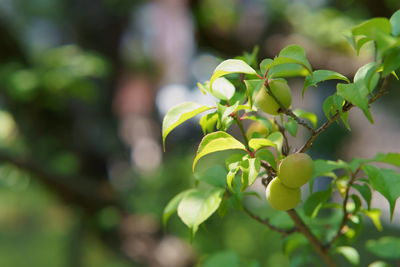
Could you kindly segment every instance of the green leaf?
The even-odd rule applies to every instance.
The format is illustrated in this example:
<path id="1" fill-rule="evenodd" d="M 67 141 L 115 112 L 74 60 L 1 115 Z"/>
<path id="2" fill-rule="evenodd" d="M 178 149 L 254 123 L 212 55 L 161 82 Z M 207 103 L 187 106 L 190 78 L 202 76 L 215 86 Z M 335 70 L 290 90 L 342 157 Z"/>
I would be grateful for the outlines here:
<path id="1" fill-rule="evenodd" d="M 241 166 L 242 172 L 242 192 L 247 186 L 248 185 L 252 185 L 257 178 L 260 170 L 260 160 L 255 158 L 250 158 L 242 162 Z"/>
<path id="2" fill-rule="evenodd" d="M 356 46 L 357 54 L 362 46 L 366 43 L 371 40 L 377 41 L 378 49 L 383 49 L 386 45 L 387 40 L 384 40 L 389 37 L 391 32 L 391 24 L 387 18 L 373 18 L 358 25 L 352 28 L 353 39 Z M 363 37 L 356 40 L 357 36 Z"/>
<path id="3" fill-rule="evenodd" d="M 260 64 L 260 70 L 263 76 L 264 76 L 266 72 L 269 68 L 269 66 L 273 61 L 272 59 L 268 58 L 264 59 L 263 59 Z"/>
<path id="4" fill-rule="evenodd" d="M 215 112 L 204 115 L 199 121 L 199 123 L 202 129 L 204 135 L 205 134 L 215 131 L 214 130 L 216 125 L 218 121 L 218 115 L 216 111 Z"/>
<path id="5" fill-rule="evenodd" d="M 372 193 L 370 187 L 367 185 L 353 184 L 352 187 L 354 187 L 362 196 L 366 202 L 367 203 L 368 211 L 370 208 L 372 196 Z"/>
<path id="6" fill-rule="evenodd" d="M 180 202 L 177 209 L 178 215 L 181 219 L 191 230 L 193 237 L 198 230 L 198 226 L 210 217 L 218 208 L 221 202 L 224 189 L 214 188 L 213 189 L 203 190 L 194 190 L 186 194 Z"/>
<path id="7" fill-rule="evenodd" d="M 229 251 L 225 251 L 227 252 L 222 252 L 216 253 L 206 259 L 203 264 L 200 265 L 200 267 L 219 267 L 223 266 L 236 267 L 241 267 L 239 258 L 236 253 Z"/>
<path id="8" fill-rule="evenodd" d="M 271 146 L 275 147 L 277 145 L 274 142 L 268 139 L 264 138 L 252 138 L 254 139 L 250 139 L 249 143 L 249 147 L 253 149 L 254 150 L 258 150 L 264 147 L 267 147 Z"/>
<path id="9" fill-rule="evenodd" d="M 373 161 L 385 163 L 390 164 L 395 166 L 400 167 L 400 153 L 388 153 L 384 154 L 382 153 L 378 153 L 373 160 Z"/>
<path id="10" fill-rule="evenodd" d="M 309 120 L 314 128 L 316 128 L 318 123 L 318 119 L 317 115 L 311 112 L 308 112 L 304 110 L 301 109 L 297 109 L 293 111 L 294 114 L 299 117 L 305 119 Z"/>
<path id="11" fill-rule="evenodd" d="M 210 82 L 211 87 L 212 85 L 216 79 L 227 74 L 235 73 L 256 74 L 257 74 L 255 70 L 248 65 L 248 64 L 241 60 L 235 59 L 228 59 L 219 64 L 214 71 L 211 77 Z"/>
<path id="12" fill-rule="evenodd" d="M 272 152 L 266 149 L 261 149 L 263 150 L 258 150 L 255 154 L 256 158 L 263 160 L 269 163 L 274 170 L 277 170 L 277 164 L 275 158 L 275 157 Z"/>
<path id="13" fill-rule="evenodd" d="M 307 76 L 305 80 L 303 89 L 302 94 L 304 97 L 304 94 L 308 88 L 308 87 L 315 86 L 319 83 L 324 81 L 331 80 L 342 80 L 348 82 L 346 83 L 350 83 L 349 79 L 343 75 L 337 72 L 328 70 L 316 70 L 318 71 L 314 71 L 311 75 Z"/>
<path id="14" fill-rule="evenodd" d="M 224 100 L 228 100 L 232 98 L 235 93 L 235 88 L 233 84 L 230 81 L 223 77 L 221 77 L 216 79 L 212 85 L 211 89 L 211 94 L 218 98 L 219 99 Z"/>
<path id="15" fill-rule="evenodd" d="M 346 246 L 340 246 L 335 249 L 335 252 L 342 255 L 353 265 L 359 265 L 360 257 L 356 249 L 352 247 Z"/>
<path id="16" fill-rule="evenodd" d="M 335 94 L 326 98 L 323 103 L 323 111 L 326 117 L 330 120 L 333 115 L 337 113 L 337 112 L 342 113 L 342 108 L 344 103 L 344 99 L 340 96 L 336 94 Z"/>
<path id="17" fill-rule="evenodd" d="M 396 37 L 400 36 L 400 10 L 398 10 L 391 16 L 390 21 L 392 28 L 392 35 Z"/>
<path id="18" fill-rule="evenodd" d="M 383 229 L 380 219 L 381 211 L 380 209 L 371 209 L 369 210 L 362 210 L 363 213 L 371 219 L 374 225 L 378 231 L 382 231 Z"/>
<path id="19" fill-rule="evenodd" d="M 288 63 L 297 63 L 302 65 L 307 68 L 310 73 L 312 72 L 312 69 L 310 64 L 307 58 L 304 50 L 301 46 L 297 45 L 289 45 L 281 50 L 279 54 L 278 58 L 283 58 L 290 59 L 293 61 L 291 62 L 285 62 Z M 273 60 L 275 61 L 277 58 Z"/>
<path id="20" fill-rule="evenodd" d="M 202 140 L 199 146 L 195 159 L 194 159 L 192 168 L 194 172 L 194 170 L 198 160 L 204 156 L 211 153 L 219 151 L 235 149 L 246 150 L 245 146 L 239 141 L 230 135 L 221 131 L 217 132 L 211 133 L 205 136 Z"/>
<path id="21" fill-rule="evenodd" d="M 312 218 L 315 218 L 323 204 L 328 201 L 331 195 L 331 190 L 330 188 L 327 190 L 315 192 L 309 196 L 305 202 L 303 207 L 305 215 Z"/>
<path id="22" fill-rule="evenodd" d="M 373 123 L 373 119 L 369 109 L 368 98 L 368 92 L 369 94 L 367 87 L 363 86 L 359 86 L 359 84 L 356 84 L 352 83 L 350 84 L 338 84 L 337 87 L 337 94 L 342 97 L 346 100 L 358 107 L 362 110 L 364 114 L 371 123 Z"/>
<path id="23" fill-rule="evenodd" d="M 271 140 L 276 146 L 279 153 L 281 153 L 282 149 L 282 147 L 284 139 L 282 133 L 278 132 L 274 132 L 270 134 L 267 139 Z"/>
<path id="24" fill-rule="evenodd" d="M 347 163 L 341 160 L 337 161 L 323 160 L 319 159 L 314 161 L 314 168 L 312 177 L 325 176 L 331 176 L 332 172 L 335 170 L 340 169 L 344 169 L 348 167 Z"/>
<path id="25" fill-rule="evenodd" d="M 257 93 L 263 86 L 264 84 L 264 80 L 260 79 L 255 79 L 251 80 L 244 80 L 244 82 L 246 86 L 246 95 L 247 93 L 248 100 L 250 107 L 253 107 Z"/>
<path id="26" fill-rule="evenodd" d="M 379 75 L 377 72 L 380 67 L 380 65 L 379 64 L 375 62 L 371 62 L 371 63 L 366 64 L 359 68 L 356 73 L 354 77 L 354 82 L 358 87 L 365 86 L 368 90 L 370 94 L 375 88 L 379 80 Z"/>
<path id="27" fill-rule="evenodd" d="M 394 71 L 400 68 L 400 47 L 394 47 L 390 49 L 384 54 L 383 63 L 383 76 L 386 76 L 390 74 Z"/>
<path id="28" fill-rule="evenodd" d="M 205 182 L 216 187 L 225 188 L 226 184 L 225 179 L 227 172 L 225 168 L 220 165 L 216 165 L 212 167 L 211 167 L 204 171 L 195 173 L 195 175 L 194 175 L 197 180 Z"/>
<path id="29" fill-rule="evenodd" d="M 162 136 L 164 151 L 165 149 L 165 140 L 168 134 L 175 128 L 184 122 L 205 111 L 212 109 L 212 108 L 197 103 L 191 102 L 184 102 L 173 107 L 168 111 L 163 120 L 162 131 Z"/>
<path id="30" fill-rule="evenodd" d="M 177 211 L 178 206 L 180 202 L 189 192 L 194 191 L 194 189 L 189 189 L 181 192 L 171 199 L 165 207 L 163 212 L 163 216 L 162 220 L 163 222 L 163 224 L 165 227 L 171 215 Z"/>
<path id="31" fill-rule="evenodd" d="M 387 259 L 400 259 L 400 238 L 389 236 L 385 236 L 387 237 L 381 237 L 380 239 L 376 240 L 368 240 L 366 243 L 366 248 L 373 254 L 379 257 Z"/>
<path id="32" fill-rule="evenodd" d="M 298 124 L 293 118 L 289 118 L 287 122 L 285 122 L 284 126 L 287 131 L 294 137 L 296 137 L 298 128 Z"/>
<path id="33" fill-rule="evenodd" d="M 276 78 L 297 77 L 302 77 L 306 76 L 310 73 L 308 69 L 302 65 L 297 64 L 293 63 L 284 63 L 284 64 L 281 62 L 290 61 L 294 61 L 290 59 L 289 60 L 285 58 L 283 61 L 282 58 L 281 58 L 274 63 L 269 70 L 268 75 L 269 78 Z M 277 64 L 277 63 L 282 63 L 278 65 Z"/>
<path id="34" fill-rule="evenodd" d="M 371 165 L 367 165 L 362 168 L 368 176 L 370 183 L 373 188 L 384 196 L 388 201 L 390 205 L 390 216 L 392 220 L 393 214 L 397 198 L 400 196 L 400 174 L 395 171 L 391 169 L 378 168 Z"/>

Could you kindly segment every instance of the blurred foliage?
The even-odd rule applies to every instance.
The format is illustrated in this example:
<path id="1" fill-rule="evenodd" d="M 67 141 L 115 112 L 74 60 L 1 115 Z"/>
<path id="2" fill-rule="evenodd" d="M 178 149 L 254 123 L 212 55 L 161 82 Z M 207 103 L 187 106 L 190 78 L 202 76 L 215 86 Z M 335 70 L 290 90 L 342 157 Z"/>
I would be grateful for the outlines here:
<path id="1" fill-rule="evenodd" d="M 131 169 L 128 150 L 122 146 L 117 130 L 118 120 L 113 113 L 112 100 L 120 73 L 129 68 L 126 64 L 143 67 L 136 72 L 152 74 L 155 84 L 160 77 L 156 69 L 157 62 L 141 65 L 149 60 L 142 55 L 134 62 L 126 62 L 121 43 L 132 28 L 132 15 L 145 1 L 115 0 L 38 0 L 0 1 L 0 266 L 105 266 L 109 267 L 136 266 L 113 249 L 111 239 L 103 240 L 100 234 L 109 233 L 118 242 L 118 228 L 124 214 L 149 214 L 159 223 L 164 206 L 178 192 L 190 186 L 195 180 L 190 169 L 193 151 L 181 147 L 191 147 L 193 133 L 171 137 L 173 152 L 165 153 L 165 163 L 154 172 L 143 174 Z M 193 15 L 199 50 L 213 51 L 217 56 L 238 55 L 245 49 L 250 50 L 257 44 L 264 46 L 265 39 L 277 33 L 287 34 L 294 33 L 303 35 L 322 46 L 347 52 L 348 48 L 336 33 L 376 13 L 389 16 L 400 5 L 397 0 L 383 0 L 377 10 L 373 4 L 380 1 L 314 1 L 300 1 L 295 5 L 288 1 L 271 0 L 249 1 L 226 0 L 220 1 L 190 1 L 190 11 Z M 201 267 L 219 266 L 221 260 L 231 262 L 230 266 L 289 266 L 288 260 L 281 249 L 290 250 L 292 243 L 305 241 L 300 238 L 286 241 L 233 209 L 222 220 L 216 215 L 200 230 L 193 243 Z M 189 241 L 190 233 L 174 215 L 164 233 L 171 233 Z M 114 177 L 109 165 L 115 161 L 128 165 Z M 327 139 L 324 144 L 330 144 L 330 154 L 342 139 L 335 131 L 328 136 L 335 136 L 338 140 Z M 263 215 L 274 213 L 256 200 L 252 204 Z M 255 13 L 259 17 L 262 25 L 253 25 Z M 277 218 L 277 223 L 287 223 L 287 218 Z M 265 47 L 261 47 L 259 56 L 266 56 Z M 207 160 L 219 160 L 210 156 Z"/>

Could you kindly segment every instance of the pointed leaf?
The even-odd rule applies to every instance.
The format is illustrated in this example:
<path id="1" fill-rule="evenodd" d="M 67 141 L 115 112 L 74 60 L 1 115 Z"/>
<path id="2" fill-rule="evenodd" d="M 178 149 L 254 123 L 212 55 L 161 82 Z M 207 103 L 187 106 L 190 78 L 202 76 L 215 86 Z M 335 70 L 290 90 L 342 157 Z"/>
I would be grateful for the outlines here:
<path id="1" fill-rule="evenodd" d="M 395 166 L 400 167 L 400 153 L 389 153 L 385 154 L 381 153 L 378 153 L 373 160 L 373 161 L 385 163 L 390 164 Z"/>
<path id="2" fill-rule="evenodd" d="M 263 59 L 260 64 L 260 68 L 262 75 L 265 75 L 266 71 L 268 70 L 269 66 L 273 61 L 272 59 L 268 58 L 264 59 Z"/>
<path id="3" fill-rule="evenodd" d="M 390 49 L 385 53 L 383 61 L 383 76 L 386 76 L 392 73 L 398 69 L 400 68 L 400 47 L 394 47 Z"/>
<path id="4" fill-rule="evenodd" d="M 250 107 L 253 107 L 256 96 L 258 91 L 262 88 L 264 84 L 264 80 L 260 79 L 256 79 L 252 80 L 244 80 L 244 82 L 246 86 L 246 92 L 248 99 Z"/>
<path id="5" fill-rule="evenodd" d="M 372 196 L 372 193 L 370 187 L 367 185 L 353 184 L 352 187 L 354 187 L 362 196 L 366 202 L 367 203 L 368 211 L 370 208 Z"/>
<path id="6" fill-rule="evenodd" d="M 246 183 L 242 183 L 247 185 L 252 185 L 258 176 L 260 169 L 260 160 L 255 158 L 249 158 L 249 159 L 243 162 L 242 165 L 242 175 L 243 173 L 242 179 L 246 180 L 248 182 Z"/>
<path id="7" fill-rule="evenodd" d="M 194 160 L 192 169 L 194 170 L 198 160 L 204 156 L 211 153 L 219 151 L 235 149 L 246 150 L 244 145 L 239 141 L 230 135 L 224 132 L 219 131 L 217 132 L 211 133 L 205 136 L 202 140 L 198 148 L 196 156 Z"/>
<path id="8" fill-rule="evenodd" d="M 319 83 L 324 81 L 331 80 L 342 80 L 348 82 L 346 83 L 350 83 L 349 79 L 343 75 L 337 72 L 328 70 L 316 70 L 318 71 L 314 71 L 311 75 L 307 76 L 305 80 L 303 89 L 302 94 L 304 97 L 304 94 L 308 88 L 308 87 L 315 86 Z"/>
<path id="9" fill-rule="evenodd" d="M 228 59 L 219 64 L 214 71 L 210 80 L 210 84 L 212 85 L 216 79 L 227 74 L 235 73 L 256 74 L 257 74 L 255 70 L 248 65 L 248 64 L 241 60 L 235 59 Z"/>
<path id="10" fill-rule="evenodd" d="M 301 64 L 306 67 L 309 71 L 311 74 L 312 69 L 310 64 L 307 58 L 304 50 L 301 46 L 295 45 L 289 45 L 281 50 L 279 54 L 279 58 L 282 57 L 288 58 L 297 61 L 291 63 L 297 63 Z"/>
<path id="11" fill-rule="evenodd" d="M 380 209 L 371 209 L 369 210 L 362 210 L 363 213 L 371 219 L 374 225 L 378 231 L 382 231 L 383 229 L 380 219 L 381 211 Z"/>
<path id="12" fill-rule="evenodd" d="M 180 202 L 177 209 L 178 215 L 182 220 L 191 230 L 193 235 L 197 232 L 198 226 L 210 217 L 218 208 L 220 204 L 222 199 L 223 189 L 213 188 L 215 189 L 201 190 L 194 190 L 186 194 Z"/>
<path id="13" fill-rule="evenodd" d="M 361 86 L 358 84 L 350 83 L 352 84 L 338 84 L 337 87 L 337 94 L 341 96 L 346 100 L 358 107 L 362 110 L 364 114 L 371 123 L 373 123 L 373 119 L 369 110 L 368 97 L 368 92 L 369 94 L 367 87 L 363 86 Z"/>
<path id="14" fill-rule="evenodd" d="M 289 118 L 287 122 L 284 123 L 284 126 L 287 131 L 294 137 L 296 137 L 298 128 L 298 124 L 293 118 Z"/>
<path id="15" fill-rule="evenodd" d="M 392 219 L 395 206 L 397 198 L 400 196 L 400 174 L 395 171 L 391 169 L 378 168 L 371 165 L 367 165 L 362 168 L 368 176 L 370 183 L 373 188 L 384 196 L 388 201 L 390 205 L 390 215 Z"/>
<path id="16" fill-rule="evenodd" d="M 194 189 L 189 189 L 182 192 L 181 192 L 171 199 L 165 207 L 163 213 L 163 217 L 162 219 L 164 227 L 167 223 L 171 215 L 177 211 L 178 206 L 180 202 L 189 192 L 194 191 Z"/>
<path id="17" fill-rule="evenodd" d="M 212 109 L 212 108 L 197 103 L 191 102 L 184 102 L 173 107 L 168 111 L 163 120 L 162 131 L 162 135 L 163 145 L 165 149 L 165 140 L 168 134 L 175 128 L 184 122 L 205 111 Z"/>

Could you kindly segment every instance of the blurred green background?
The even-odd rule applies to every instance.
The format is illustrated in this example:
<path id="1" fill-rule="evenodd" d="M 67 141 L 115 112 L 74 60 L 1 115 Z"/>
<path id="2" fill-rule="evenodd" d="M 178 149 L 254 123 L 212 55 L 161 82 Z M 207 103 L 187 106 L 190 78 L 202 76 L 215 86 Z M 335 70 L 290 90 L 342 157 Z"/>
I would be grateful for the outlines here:
<path id="1" fill-rule="evenodd" d="M 151 1 L 117 0 L 0 0 L 0 266 L 20 267 L 31 266 L 152 266 L 169 267 L 194 266 L 200 262 L 205 267 L 219 266 L 219 260 L 228 266 L 272 266 L 290 266 L 283 250 L 284 239 L 234 210 L 222 218 L 215 214 L 202 228 L 191 244 L 189 232 L 175 215 L 165 230 L 160 222 L 164 205 L 177 193 L 194 185 L 195 181 L 190 169 L 196 145 L 201 139 L 201 128 L 194 123 L 181 127 L 168 138 L 166 154 L 160 148 L 160 123 L 165 112 L 173 105 L 186 100 L 208 103 L 213 100 L 204 96 L 195 88 L 198 81 L 205 82 L 221 58 L 234 57 L 259 46 L 258 58 L 272 57 L 285 45 L 295 43 L 304 46 L 314 67 L 338 71 L 351 77 L 360 66 L 372 57 L 367 48 L 358 58 L 346 42 L 343 33 L 350 27 L 368 18 L 380 16 L 388 17 L 400 7 L 399 0 L 297 0 L 165 0 Z M 377 109 L 378 122 L 376 126 L 381 131 L 388 129 L 388 135 L 375 137 L 364 119 L 354 116 L 354 136 L 342 127 L 333 127 L 321 137 L 312 151 L 313 157 L 330 159 L 373 156 L 376 152 L 388 150 L 400 151 L 397 139 L 400 122 L 396 116 L 399 93 L 392 90 L 390 97 L 383 98 Z M 371 257 L 365 249 L 364 243 L 366 239 L 384 235 L 399 235 L 395 222 L 386 226 L 386 232 L 378 233 L 367 220 L 366 228 L 356 246 L 361 249 L 363 265 L 370 262 Z M 333 92 L 334 84 L 327 83 L 319 90 L 310 90 L 307 101 L 298 104 L 319 114 L 322 121 L 321 100 Z M 273 211 L 256 201 L 253 205 L 261 214 L 271 216 Z M 274 219 L 279 224 L 286 223 L 286 219 L 278 214 Z M 292 80 L 297 95 L 301 86 L 299 80 Z"/>

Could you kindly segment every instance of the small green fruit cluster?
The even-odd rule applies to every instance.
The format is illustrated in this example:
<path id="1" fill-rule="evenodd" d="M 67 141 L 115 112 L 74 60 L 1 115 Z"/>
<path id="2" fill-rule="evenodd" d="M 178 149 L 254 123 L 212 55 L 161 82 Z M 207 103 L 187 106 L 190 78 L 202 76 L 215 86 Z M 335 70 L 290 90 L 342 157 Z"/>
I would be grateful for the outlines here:
<path id="1" fill-rule="evenodd" d="M 291 90 L 287 83 L 284 79 L 274 79 L 269 81 L 268 86 L 270 91 L 283 106 L 287 108 L 291 105 L 292 101 Z M 279 114 L 280 106 L 271 95 L 267 91 L 265 87 L 261 88 L 256 97 L 255 102 L 256 106 L 260 109 L 266 113 L 273 115 Z"/>
<path id="2" fill-rule="evenodd" d="M 297 153 L 290 155 L 284 159 L 282 161 L 279 166 L 277 178 L 271 181 L 268 185 L 266 191 L 266 196 L 267 200 L 272 207 L 278 210 L 284 211 L 295 208 L 301 201 L 301 192 L 300 187 L 306 183 L 311 179 L 313 171 L 313 161 L 310 156 L 304 153 Z"/>

